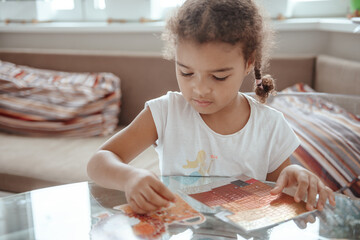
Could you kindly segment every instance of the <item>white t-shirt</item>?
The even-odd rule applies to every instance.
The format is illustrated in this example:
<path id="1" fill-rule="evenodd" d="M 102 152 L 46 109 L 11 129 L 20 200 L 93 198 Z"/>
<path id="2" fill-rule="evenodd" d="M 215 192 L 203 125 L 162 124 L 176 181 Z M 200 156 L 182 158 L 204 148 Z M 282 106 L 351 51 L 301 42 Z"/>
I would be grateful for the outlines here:
<path id="1" fill-rule="evenodd" d="M 301 143 L 284 118 L 282 113 L 259 102 L 251 97 L 244 94 L 249 103 L 251 111 L 249 119 L 245 126 L 239 131 L 233 134 L 227 135 L 218 134 L 208 127 L 199 114 L 183 97 L 181 93 L 169 91 L 166 95 L 146 102 L 150 109 L 156 126 L 158 137 L 155 148 L 159 156 L 160 171 L 162 175 L 225 176 L 238 176 L 242 174 L 261 180 L 265 180 L 267 174 L 277 169 L 295 150 Z"/>

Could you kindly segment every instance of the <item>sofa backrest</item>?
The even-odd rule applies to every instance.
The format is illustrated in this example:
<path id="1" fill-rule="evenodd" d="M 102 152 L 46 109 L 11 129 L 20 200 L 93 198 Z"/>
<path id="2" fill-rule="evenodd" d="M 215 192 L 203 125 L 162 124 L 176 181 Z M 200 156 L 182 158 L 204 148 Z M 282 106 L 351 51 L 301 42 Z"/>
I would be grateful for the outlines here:
<path id="1" fill-rule="evenodd" d="M 315 66 L 316 58 L 315 56 L 276 56 L 270 60 L 269 65 L 262 74 L 269 74 L 275 79 L 276 83 L 276 90 L 280 91 L 287 87 L 292 86 L 297 83 L 301 82 L 313 87 L 314 85 Z M 245 79 L 240 90 L 244 92 L 253 91 L 254 77 L 253 75 L 248 75 Z"/>
<path id="2" fill-rule="evenodd" d="M 333 57 L 324 55 L 317 56 L 316 66 L 315 85 L 314 87 L 317 91 L 324 92 L 342 94 L 347 94 L 360 95 L 360 62 L 357 62 Z"/>
<path id="3" fill-rule="evenodd" d="M 14 63 L 20 65 L 53 70 L 73 72 L 111 72 L 121 78 L 122 103 L 120 117 L 120 124 L 125 125 L 131 122 L 139 112 L 143 109 L 145 101 L 162 95 L 169 91 L 178 91 L 175 73 L 175 67 L 173 62 L 165 60 L 160 56 L 142 56 L 110 55 L 66 54 L 44 53 L 4 52 L 0 52 L 0 60 Z M 269 73 L 277 80 L 277 91 L 281 90 L 298 82 L 303 82 L 313 87 L 313 83 L 316 57 L 312 56 L 307 56 L 303 57 L 276 57 L 271 60 L 269 70 L 263 73 Z M 252 91 L 253 82 L 253 76 L 247 76 L 240 91 L 247 92 Z"/>

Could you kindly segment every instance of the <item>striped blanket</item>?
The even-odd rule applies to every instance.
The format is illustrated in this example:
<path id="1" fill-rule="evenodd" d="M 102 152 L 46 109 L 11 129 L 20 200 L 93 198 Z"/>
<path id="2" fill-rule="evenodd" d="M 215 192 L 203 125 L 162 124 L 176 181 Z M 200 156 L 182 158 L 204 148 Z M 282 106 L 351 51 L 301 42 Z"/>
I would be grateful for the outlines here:
<path id="1" fill-rule="evenodd" d="M 118 116 L 120 112 L 120 99 L 121 95 L 120 86 L 120 79 L 111 73 L 74 73 L 46 70 L 16 65 L 8 62 L 0 61 L 0 130 L 12 133 L 36 136 L 72 136 L 81 137 L 101 135 L 106 135 L 112 133 L 116 127 L 118 122 Z"/>
<path id="2" fill-rule="evenodd" d="M 290 94 L 284 97 L 275 97 L 269 105 L 284 113 L 285 117 L 301 141 L 301 145 L 290 158 L 292 162 L 302 165 L 319 176 L 328 186 L 334 190 L 340 191 L 352 197 L 360 197 L 360 118 L 331 102 L 325 100 L 315 95 L 303 96 L 298 96 Z M 314 90 L 307 86 L 302 84 L 297 84 L 281 92 L 285 93 L 314 92 Z M 359 102 L 353 104 L 360 104 Z"/>

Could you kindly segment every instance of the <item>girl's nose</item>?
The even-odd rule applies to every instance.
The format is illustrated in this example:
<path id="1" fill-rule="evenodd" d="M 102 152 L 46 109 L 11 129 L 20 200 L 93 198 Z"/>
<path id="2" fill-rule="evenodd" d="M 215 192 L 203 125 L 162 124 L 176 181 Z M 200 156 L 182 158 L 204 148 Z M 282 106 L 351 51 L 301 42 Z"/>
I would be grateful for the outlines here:
<path id="1" fill-rule="evenodd" d="M 207 83 L 207 79 L 200 77 L 198 77 L 194 82 L 193 89 L 194 93 L 195 93 L 199 96 L 205 96 L 211 92 L 211 86 L 210 88 L 208 81 Z"/>

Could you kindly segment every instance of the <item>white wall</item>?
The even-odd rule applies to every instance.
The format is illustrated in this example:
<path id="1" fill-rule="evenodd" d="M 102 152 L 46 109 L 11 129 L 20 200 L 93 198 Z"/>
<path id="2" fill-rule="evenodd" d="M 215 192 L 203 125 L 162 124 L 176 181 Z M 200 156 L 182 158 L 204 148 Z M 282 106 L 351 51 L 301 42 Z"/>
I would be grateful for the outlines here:
<path id="1" fill-rule="evenodd" d="M 35 25 L 22 25 L 12 26 L 0 25 L 0 50 L 12 51 L 71 52 L 85 52 L 113 54 L 125 53 L 136 54 L 160 54 L 163 44 L 160 38 L 161 32 L 164 26 L 163 23 L 143 24 L 116 24 L 108 25 L 104 22 L 101 26 L 97 23 L 68 23 L 64 25 L 41 24 Z M 353 33 L 353 30 L 358 26 L 345 19 L 333 20 L 306 19 L 302 20 L 296 20 L 279 21 L 275 22 L 274 27 L 277 32 L 276 38 L 277 42 L 277 46 L 274 52 L 275 55 L 312 55 L 325 54 L 352 60 L 360 61 L 360 33 Z"/>
<path id="2" fill-rule="evenodd" d="M 328 37 L 326 53 L 330 55 L 339 57 L 352 60 L 360 61 L 360 35 L 359 33 L 356 35 L 348 33 L 339 34 L 333 33 L 327 33 Z"/>
<path id="3" fill-rule="evenodd" d="M 346 33 L 335 32 L 317 31 L 300 31 L 296 32 L 280 32 L 277 37 L 278 42 L 278 46 L 275 50 L 275 54 L 280 54 L 278 55 L 287 54 L 314 54 L 312 55 L 324 54 L 342 58 L 351 60 L 360 61 L 360 34 Z"/>

